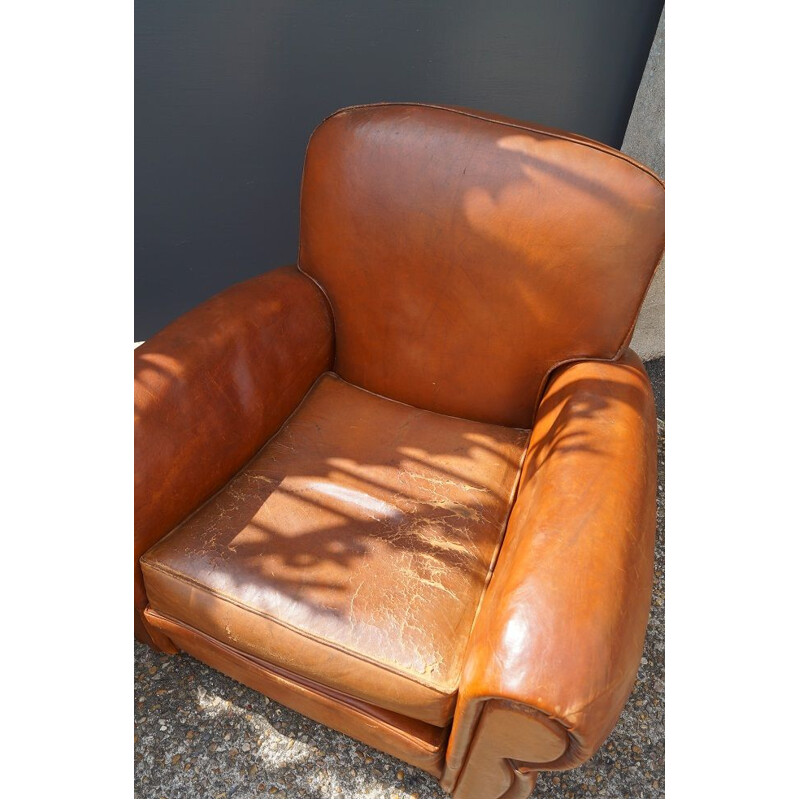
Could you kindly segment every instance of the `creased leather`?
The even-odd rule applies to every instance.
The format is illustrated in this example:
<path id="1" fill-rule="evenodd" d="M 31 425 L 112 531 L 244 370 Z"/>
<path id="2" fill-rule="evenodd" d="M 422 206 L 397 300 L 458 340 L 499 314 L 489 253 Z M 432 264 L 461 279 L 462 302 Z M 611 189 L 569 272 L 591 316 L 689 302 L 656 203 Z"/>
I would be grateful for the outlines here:
<path id="1" fill-rule="evenodd" d="M 656 479 L 656 422 L 651 386 L 638 357 L 629 349 L 618 363 L 584 362 L 563 367 L 553 376 L 539 409 L 516 500 L 497 566 L 473 629 L 460 688 L 443 785 L 452 789 L 467 757 L 495 770 L 496 752 L 473 737 L 485 701 L 503 699 L 531 709 L 531 719 L 542 717 L 559 723 L 569 735 L 568 747 L 557 759 L 532 751 L 526 760 L 531 768 L 561 769 L 577 765 L 592 755 L 611 731 L 634 683 L 641 655 L 650 604 L 654 550 Z M 459 796 L 472 796 L 468 787 L 460 787 Z"/>
<path id="2" fill-rule="evenodd" d="M 379 397 L 325 373 L 285 426 L 219 494 L 145 554 L 141 559 L 149 602 L 155 610 L 179 619 L 190 608 L 192 626 L 246 653 L 366 701 L 441 727 L 451 721 L 467 639 L 505 527 L 530 431 L 449 418 Z"/>
<path id="3" fill-rule="evenodd" d="M 134 542 L 135 588 L 135 631 L 140 640 L 153 643 L 141 614 L 147 603 L 138 557 L 220 488 L 260 448 L 293 410 L 319 375 L 331 366 L 333 354 L 333 331 L 328 304 L 317 286 L 294 267 L 284 267 L 229 288 L 175 321 L 134 351 L 135 391 L 135 519 Z"/>
<path id="4" fill-rule="evenodd" d="M 181 648 L 307 714 L 430 770 L 454 796 L 522 797 L 531 791 L 538 768 L 564 769 L 587 759 L 610 732 L 635 680 L 649 607 L 655 521 L 655 423 L 651 388 L 637 356 L 626 350 L 643 297 L 664 248 L 664 184 L 647 169 L 613 149 L 576 135 L 466 109 L 396 103 L 342 109 L 320 125 L 309 143 L 302 182 L 299 263 L 232 288 L 181 318 L 136 351 L 136 635 L 165 650 Z M 453 724 L 442 764 L 444 735 Z"/>
<path id="5" fill-rule="evenodd" d="M 164 633 L 184 651 L 250 687 L 307 716 L 425 770 L 440 778 L 448 731 L 364 703 L 320 685 L 310 682 L 236 650 L 184 624 L 147 609 L 144 616 L 152 627 Z"/>
<path id="6" fill-rule="evenodd" d="M 615 150 L 571 134 L 456 109 L 399 104 L 344 108 L 319 126 L 309 142 L 302 187 L 299 266 L 324 286 L 333 307 L 337 336 L 335 369 L 343 378 L 379 394 L 442 413 L 509 426 L 529 427 L 546 377 L 554 365 L 575 358 L 614 358 L 622 350 L 663 250 L 664 189 L 658 177 Z"/>

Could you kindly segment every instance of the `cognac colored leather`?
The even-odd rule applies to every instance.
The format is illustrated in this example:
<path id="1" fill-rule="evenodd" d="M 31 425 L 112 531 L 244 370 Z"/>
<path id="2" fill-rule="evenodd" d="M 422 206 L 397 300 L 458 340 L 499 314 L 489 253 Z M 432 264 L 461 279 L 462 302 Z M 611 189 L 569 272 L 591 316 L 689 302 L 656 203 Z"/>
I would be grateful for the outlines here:
<path id="1" fill-rule="evenodd" d="M 452 720 L 467 641 L 505 529 L 529 432 L 444 416 L 373 395 L 326 372 L 279 433 L 213 499 L 140 558 L 151 608 L 177 620 L 191 606 L 193 627 L 242 652 L 365 701 L 441 727 Z"/>
<path id="2" fill-rule="evenodd" d="M 629 349 L 617 363 L 583 362 L 563 367 L 554 375 L 538 411 L 516 501 L 498 562 L 470 641 L 447 757 L 443 787 L 463 797 L 476 796 L 474 786 L 483 786 L 481 773 L 494 772 L 510 782 L 513 767 L 560 769 L 575 766 L 590 757 L 610 733 L 633 686 L 642 652 L 651 594 L 656 506 L 656 419 L 650 383 L 638 357 Z M 491 736 L 483 738 L 474 734 L 488 703 L 498 717 L 507 702 L 516 710 L 513 727 L 520 736 L 527 725 L 536 730 L 547 720 L 560 724 L 567 735 L 563 746 L 503 753 Z"/>
<path id="3" fill-rule="evenodd" d="M 143 642 L 151 638 L 141 613 L 148 603 L 138 562 L 141 555 L 227 482 L 284 421 L 320 374 L 332 366 L 333 330 L 327 302 L 317 286 L 294 267 L 285 267 L 229 288 L 175 321 L 134 351 L 135 389 L 135 520 L 134 551 L 135 575 L 135 631 Z"/>
<path id="4" fill-rule="evenodd" d="M 529 427 L 547 374 L 557 363 L 580 358 L 615 358 L 627 345 L 643 298 L 664 247 L 664 187 L 655 175 L 616 151 L 579 137 L 472 112 L 400 104 L 358 107 L 339 112 L 318 127 L 309 144 L 302 186 L 299 265 L 325 288 L 333 308 L 336 330 L 335 371 L 352 383 L 415 406 L 457 416 L 511 426 Z"/>
<path id="5" fill-rule="evenodd" d="M 144 615 L 152 627 L 163 632 L 184 651 L 242 683 L 313 719 L 422 769 L 439 779 L 441 775 L 448 731 L 364 703 L 320 685 L 305 681 L 290 673 L 246 655 L 188 626 L 147 609 Z"/>
<path id="6" fill-rule="evenodd" d="M 539 769 L 566 769 L 590 757 L 610 732 L 635 680 L 649 608 L 655 523 L 655 411 L 649 383 L 637 356 L 627 348 L 641 303 L 664 247 L 664 186 L 651 172 L 614 149 L 572 134 L 464 109 L 400 103 L 346 108 L 321 123 L 310 139 L 302 183 L 299 262 L 231 288 L 185 315 L 136 350 L 136 455 L 135 602 L 137 638 L 168 651 L 180 649 L 319 721 L 428 770 L 456 797 L 524 797 L 531 792 Z"/>

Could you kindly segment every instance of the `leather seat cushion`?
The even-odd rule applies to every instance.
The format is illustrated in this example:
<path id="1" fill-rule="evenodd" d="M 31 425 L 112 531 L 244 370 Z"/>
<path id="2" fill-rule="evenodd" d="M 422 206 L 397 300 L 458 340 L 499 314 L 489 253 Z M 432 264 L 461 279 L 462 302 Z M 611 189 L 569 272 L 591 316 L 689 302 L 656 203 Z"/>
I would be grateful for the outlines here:
<path id="1" fill-rule="evenodd" d="M 224 488 L 140 558 L 149 602 L 155 611 L 185 623 L 241 651 L 356 698 L 442 727 L 451 720 L 467 641 L 506 526 L 529 431 L 454 418 L 419 409 L 372 394 L 326 372 L 283 427 Z"/>

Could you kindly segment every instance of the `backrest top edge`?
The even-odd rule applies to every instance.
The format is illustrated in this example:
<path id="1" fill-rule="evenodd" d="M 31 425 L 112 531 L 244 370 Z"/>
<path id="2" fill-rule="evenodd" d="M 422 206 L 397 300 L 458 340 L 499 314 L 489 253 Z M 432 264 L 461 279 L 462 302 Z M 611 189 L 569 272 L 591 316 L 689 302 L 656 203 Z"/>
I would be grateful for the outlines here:
<path id="1" fill-rule="evenodd" d="M 325 117 L 314 129 L 309 139 L 309 144 L 318 130 L 330 120 L 354 111 L 391 107 L 428 108 L 455 114 L 494 124 L 560 139 L 582 146 L 593 149 L 627 163 L 653 178 L 664 190 L 665 186 L 664 181 L 649 168 L 626 154 L 608 145 L 574 133 L 537 124 L 505 118 L 501 115 L 491 116 L 487 113 L 462 107 L 406 101 L 383 101 L 372 103 L 357 104 L 340 108 Z"/>

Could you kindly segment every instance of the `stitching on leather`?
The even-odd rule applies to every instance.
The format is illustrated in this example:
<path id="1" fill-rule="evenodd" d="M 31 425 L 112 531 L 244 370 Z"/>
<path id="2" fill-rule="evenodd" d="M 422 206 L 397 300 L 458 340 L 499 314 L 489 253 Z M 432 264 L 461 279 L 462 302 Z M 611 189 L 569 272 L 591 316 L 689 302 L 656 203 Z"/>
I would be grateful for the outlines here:
<path id="1" fill-rule="evenodd" d="M 505 535 L 513 506 L 512 497 L 516 494 L 527 449 L 533 431 L 525 428 L 513 428 L 492 423 L 473 421 L 420 408 L 376 393 L 353 384 L 332 371 L 328 370 L 320 374 L 298 405 L 281 426 L 258 451 L 224 486 L 194 512 L 159 541 L 162 542 L 191 519 L 220 494 L 261 455 L 263 451 L 287 426 L 316 387 L 327 377 L 382 400 L 429 414 L 486 426 L 511 430 L 528 431 L 526 445 L 520 452 L 515 479 L 509 494 L 505 519 L 499 539 L 489 563 L 470 632 L 474 626 L 494 569 Z M 453 688 L 446 682 L 436 685 L 420 679 L 413 673 L 398 670 L 391 665 L 364 656 L 324 637 L 310 633 L 244 604 L 220 591 L 204 585 L 169 567 L 159 560 L 148 550 L 140 558 L 140 563 L 163 573 L 282 626 L 301 635 L 384 669 L 432 690 L 443 697 L 454 697 L 457 693 L 464 662 L 452 682 Z M 467 650 L 469 633 L 465 639 L 464 654 Z"/>
<path id="2" fill-rule="evenodd" d="M 332 648 L 344 654 L 392 673 L 403 679 L 417 684 L 448 700 L 455 697 L 458 687 L 458 680 L 452 690 L 446 690 L 423 680 L 415 675 L 399 671 L 396 666 L 386 664 L 363 654 L 350 650 L 339 643 L 297 627 L 292 624 L 249 606 L 236 599 L 216 589 L 206 586 L 186 575 L 175 571 L 162 563 L 147 559 L 146 555 L 141 557 L 140 562 L 150 568 L 163 573 L 176 580 L 240 608 L 245 611 L 285 628 L 303 637 Z"/>
<path id="3" fill-rule="evenodd" d="M 291 685 L 296 684 L 311 693 L 335 703 L 341 703 L 338 699 L 325 693 L 322 686 L 315 682 L 278 667 L 260 658 L 238 651 L 221 641 L 168 615 L 150 608 L 150 612 L 152 616 L 163 619 L 179 628 L 186 630 L 209 642 L 236 657 L 248 662 Z M 434 755 L 439 755 L 443 753 L 443 746 L 436 746 L 410 734 L 363 710 L 353 706 L 347 706 L 348 710 L 363 717 L 392 732 Z M 430 723 L 423 723 L 439 730 L 445 729 Z M 164 630 L 158 629 L 164 635 L 168 635 Z M 349 697 L 348 693 L 335 691 Z M 353 697 L 355 701 L 363 702 L 359 698 Z"/>
<path id="4" fill-rule="evenodd" d="M 491 119 L 474 112 L 441 105 L 406 102 L 380 102 L 369 104 L 359 104 L 338 109 L 326 117 L 315 127 L 310 136 L 306 148 L 300 187 L 301 211 L 306 166 L 308 158 L 308 149 L 315 134 L 329 120 L 356 110 L 383 107 L 431 108 L 480 120 L 489 123 L 526 131 L 584 146 L 627 163 L 653 178 L 664 189 L 664 181 L 646 167 L 622 152 L 601 143 L 586 139 L 578 139 L 566 132 L 558 132 L 520 124 Z M 664 248 L 662 247 L 645 288 L 635 308 L 632 319 L 613 357 L 581 355 L 570 356 L 556 362 L 549 367 L 541 379 L 536 395 L 531 422 L 532 428 L 545 387 L 553 371 L 564 365 L 581 361 L 591 361 L 612 363 L 621 357 L 635 328 L 641 308 L 654 279 L 659 264 L 664 255 Z M 298 270 L 312 279 L 301 266 L 302 238 L 302 225 L 303 217 L 300 213 L 300 238 L 298 248 Z M 334 336 L 336 331 L 336 321 L 332 303 L 321 284 L 315 281 L 329 301 L 334 327 Z M 338 367 L 338 349 L 334 351 L 334 368 Z M 462 417 L 452 417 L 458 419 L 469 419 Z M 358 386 L 364 391 L 371 391 Z"/>
<path id="5" fill-rule="evenodd" d="M 333 368 L 336 367 L 337 356 L 338 350 L 337 346 L 338 338 L 336 323 L 336 319 L 332 302 L 327 292 L 321 282 L 304 270 L 301 264 L 301 244 L 298 245 L 298 255 L 296 267 L 299 273 L 303 275 L 315 284 L 325 299 L 331 319 L 333 344 Z"/>
<path id="6" fill-rule="evenodd" d="M 327 121 L 337 116 L 356 110 L 380 107 L 402 107 L 431 108 L 483 121 L 488 123 L 530 132 L 558 139 L 589 148 L 629 164 L 652 178 L 664 188 L 664 182 L 651 170 L 626 154 L 610 146 L 570 132 L 553 129 L 548 130 L 540 127 L 493 119 L 474 111 L 443 105 L 408 102 L 379 102 L 370 104 L 359 104 L 342 108 L 334 112 L 324 119 L 314 130 L 311 136 Z"/>
<path id="7" fill-rule="evenodd" d="M 477 730 L 484 712 L 491 701 L 496 701 L 505 706 L 529 714 L 534 718 L 543 717 L 554 723 L 565 733 L 566 743 L 564 751 L 557 757 L 548 762 L 526 762 L 516 759 L 517 763 L 523 763 L 531 769 L 561 770 L 571 768 L 581 763 L 583 753 L 587 752 L 574 733 L 575 726 L 567 724 L 565 720 L 544 711 L 536 706 L 500 695 L 491 694 L 473 698 L 470 702 L 481 704 L 471 723 L 464 754 L 457 768 L 450 766 L 445 760 L 445 774 L 449 771 L 454 772 L 453 787 L 456 787 L 471 756 Z"/>

